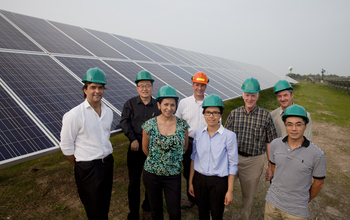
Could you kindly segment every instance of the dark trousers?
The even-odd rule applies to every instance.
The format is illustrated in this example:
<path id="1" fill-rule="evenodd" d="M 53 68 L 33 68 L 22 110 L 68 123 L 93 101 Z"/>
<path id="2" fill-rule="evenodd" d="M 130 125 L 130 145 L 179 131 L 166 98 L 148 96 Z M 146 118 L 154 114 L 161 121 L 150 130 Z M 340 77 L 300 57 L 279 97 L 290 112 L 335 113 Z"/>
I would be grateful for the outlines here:
<path id="1" fill-rule="evenodd" d="M 187 196 L 189 201 L 195 203 L 196 201 L 196 200 L 193 196 L 189 194 L 188 190 L 189 186 L 189 177 L 190 173 L 191 157 L 193 146 L 193 138 L 189 137 L 189 141 L 187 150 L 183 156 L 183 167 L 184 167 L 183 171 L 183 175 L 186 180 L 187 191 Z"/>
<path id="2" fill-rule="evenodd" d="M 89 220 L 95 219 L 102 220 L 108 219 L 108 215 L 110 204 L 111 194 L 113 179 L 113 168 L 114 160 L 111 154 L 102 160 L 97 160 L 80 162 L 76 162 L 75 167 L 75 178 L 80 198 L 85 208 L 86 213 Z"/>
<path id="3" fill-rule="evenodd" d="M 181 175 L 167 176 L 159 176 L 149 172 L 143 170 L 143 178 L 144 184 L 148 193 L 151 207 L 152 217 L 153 220 L 164 220 L 163 211 L 163 194 L 162 192 L 164 188 L 164 194 L 166 202 L 168 214 L 170 220 L 181 220 L 181 208 L 180 204 L 181 198 Z"/>
<path id="4" fill-rule="evenodd" d="M 138 139 L 140 146 L 140 147 L 139 151 L 131 151 L 130 146 L 127 155 L 127 165 L 129 173 L 129 183 L 128 190 L 129 208 L 130 212 L 128 215 L 128 219 L 130 220 L 139 219 L 140 199 L 140 188 L 141 176 L 146 156 L 143 152 L 141 147 L 142 141 Z M 142 208 L 145 211 L 151 211 L 150 206 L 147 191 L 145 194 L 145 200 L 143 201 Z"/>
<path id="5" fill-rule="evenodd" d="M 225 196 L 227 192 L 228 186 L 228 177 L 208 176 L 203 175 L 195 171 L 193 182 L 195 196 L 199 213 L 199 220 L 210 220 L 210 212 L 213 220 L 222 220 L 223 217 Z"/>

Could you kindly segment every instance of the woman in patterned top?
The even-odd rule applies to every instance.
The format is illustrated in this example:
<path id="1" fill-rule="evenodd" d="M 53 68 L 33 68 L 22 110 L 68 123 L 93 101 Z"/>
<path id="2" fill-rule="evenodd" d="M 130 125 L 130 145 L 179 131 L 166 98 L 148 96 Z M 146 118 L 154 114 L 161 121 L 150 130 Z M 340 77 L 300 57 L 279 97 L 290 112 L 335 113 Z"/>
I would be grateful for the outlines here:
<path id="1" fill-rule="evenodd" d="M 142 125 L 143 133 L 142 148 L 147 157 L 144 165 L 143 178 L 144 184 L 148 194 L 151 208 L 152 217 L 154 220 L 163 219 L 163 199 L 162 192 L 164 188 L 165 199 L 170 220 L 181 219 L 181 209 L 180 205 L 181 195 L 181 171 L 183 155 L 187 149 L 188 139 L 188 131 L 189 126 L 185 120 L 178 118 L 174 116 L 177 106 L 178 97 L 176 91 L 173 87 L 167 85 L 160 88 L 156 99 L 158 107 L 162 114 L 147 121 Z"/>

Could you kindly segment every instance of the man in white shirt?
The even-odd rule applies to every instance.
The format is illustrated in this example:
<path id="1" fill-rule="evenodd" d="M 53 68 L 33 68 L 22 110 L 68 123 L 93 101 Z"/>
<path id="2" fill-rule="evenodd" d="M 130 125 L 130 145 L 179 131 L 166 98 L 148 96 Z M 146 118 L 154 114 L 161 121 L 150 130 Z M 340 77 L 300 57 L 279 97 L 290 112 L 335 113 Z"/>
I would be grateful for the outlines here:
<path id="1" fill-rule="evenodd" d="M 201 72 L 197 72 L 191 79 L 193 83 L 192 82 L 192 87 L 194 91 L 193 95 L 183 99 L 179 102 L 178 108 L 176 112 L 176 116 L 180 118 L 185 119 L 190 126 L 188 133 L 189 139 L 188 148 L 184 155 L 183 162 L 184 169 L 183 174 L 186 180 L 187 184 L 187 194 L 188 200 L 180 208 L 185 209 L 192 208 L 195 203 L 195 198 L 188 193 L 188 188 L 190 169 L 192 149 L 193 139 L 195 130 L 201 128 L 205 127 L 207 124 L 204 117 L 203 112 L 202 105 L 206 88 L 209 81 L 205 73 Z"/>
<path id="2" fill-rule="evenodd" d="M 114 160 L 112 154 L 113 150 L 110 140 L 110 130 L 113 119 L 113 113 L 101 100 L 103 96 L 106 82 L 106 77 L 104 72 L 97 68 L 91 68 L 86 73 L 82 81 L 84 84 L 83 88 L 85 101 L 68 112 L 63 116 L 60 147 L 62 151 L 74 168 L 74 173 L 79 195 L 89 219 L 108 219 L 108 214 L 109 210 L 113 178 L 113 166 Z"/>

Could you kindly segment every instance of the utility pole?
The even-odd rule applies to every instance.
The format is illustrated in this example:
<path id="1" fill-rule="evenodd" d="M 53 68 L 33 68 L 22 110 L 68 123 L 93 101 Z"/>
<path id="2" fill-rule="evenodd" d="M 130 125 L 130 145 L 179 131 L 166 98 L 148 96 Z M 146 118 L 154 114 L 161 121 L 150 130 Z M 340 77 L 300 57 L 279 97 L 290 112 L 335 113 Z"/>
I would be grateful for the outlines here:
<path id="1" fill-rule="evenodd" d="M 322 82 L 324 78 L 324 74 L 326 71 L 322 68 L 321 72 L 322 74 Z"/>

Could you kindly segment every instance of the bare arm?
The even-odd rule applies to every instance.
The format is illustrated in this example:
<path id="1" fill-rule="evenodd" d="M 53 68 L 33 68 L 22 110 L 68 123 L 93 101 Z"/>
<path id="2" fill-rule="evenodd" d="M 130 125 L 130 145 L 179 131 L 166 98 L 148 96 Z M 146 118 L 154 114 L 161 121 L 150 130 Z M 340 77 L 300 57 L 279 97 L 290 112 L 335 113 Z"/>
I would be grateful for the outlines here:
<path id="1" fill-rule="evenodd" d="M 275 164 L 271 164 L 271 166 L 272 176 L 273 176 L 275 171 L 275 167 L 276 165 Z"/>
<path id="2" fill-rule="evenodd" d="M 225 200 L 224 203 L 225 205 L 229 205 L 233 200 L 233 196 L 234 180 L 234 175 L 229 174 L 228 177 L 228 188 L 227 192 L 225 196 Z"/>
<path id="3" fill-rule="evenodd" d="M 191 160 L 190 170 L 189 181 L 189 187 L 188 192 L 194 197 L 195 197 L 193 184 L 194 168 L 194 162 L 195 161 Z"/>
<path id="4" fill-rule="evenodd" d="M 142 145 L 142 149 L 145 155 L 148 156 L 149 154 L 149 138 L 145 130 L 143 130 Z"/>
<path id="5" fill-rule="evenodd" d="M 269 159 L 270 151 L 271 141 L 270 143 L 266 143 L 266 152 L 268 163 L 268 167 L 266 171 L 265 177 L 265 181 L 270 181 L 272 179 L 273 175 L 273 174 L 271 170 L 271 164 Z"/>
<path id="6" fill-rule="evenodd" d="M 324 184 L 324 179 L 315 179 L 314 177 L 314 181 L 312 185 L 311 184 L 310 193 L 309 202 L 318 195 L 318 194 L 321 190 Z"/>
<path id="7" fill-rule="evenodd" d="M 69 155 L 67 156 L 66 154 L 66 157 L 68 160 L 73 166 L 74 169 L 75 166 L 75 156 L 73 155 Z"/>

